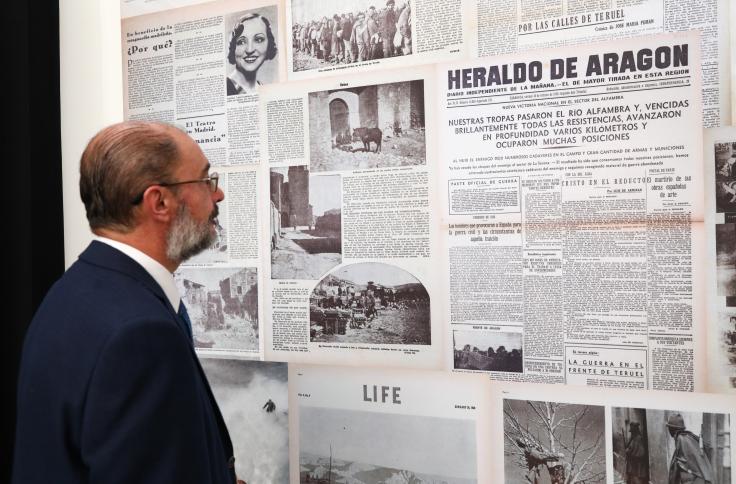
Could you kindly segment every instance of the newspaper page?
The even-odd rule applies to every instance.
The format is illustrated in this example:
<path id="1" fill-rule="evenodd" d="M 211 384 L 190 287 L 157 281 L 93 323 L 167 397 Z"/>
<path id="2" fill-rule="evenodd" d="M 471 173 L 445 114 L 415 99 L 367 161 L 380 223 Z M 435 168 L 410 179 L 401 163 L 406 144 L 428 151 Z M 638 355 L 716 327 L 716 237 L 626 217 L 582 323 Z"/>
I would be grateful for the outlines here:
<path id="1" fill-rule="evenodd" d="M 407 70 L 384 71 L 377 74 L 268 86 L 261 92 L 262 147 L 270 172 L 261 179 L 261 186 L 270 190 L 270 202 L 261 203 L 261 224 L 264 261 L 271 261 L 264 269 L 266 316 L 266 359 L 291 362 L 441 368 L 441 305 L 444 298 L 435 264 L 439 237 L 437 223 L 431 218 L 438 210 L 436 190 L 436 121 L 435 102 L 428 102 L 435 90 L 432 66 Z"/>
<path id="2" fill-rule="evenodd" d="M 258 282 L 262 265 L 259 259 L 257 205 L 260 196 L 257 183 L 260 166 L 260 134 L 258 122 L 258 88 L 283 78 L 284 66 L 280 33 L 283 13 L 275 1 L 251 2 L 246 10 L 240 1 L 215 2 L 122 19 L 122 30 L 125 118 L 129 120 L 155 120 L 175 124 L 190 134 L 210 161 L 210 173 L 219 173 L 219 187 L 225 194 L 225 200 L 218 205 L 218 238 L 214 246 L 181 266 L 174 276 L 193 323 L 195 346 L 202 355 L 256 358 L 263 356 L 259 310 L 262 305 Z"/>
<path id="3" fill-rule="evenodd" d="M 589 0 L 475 0 L 477 24 L 477 55 L 481 57 L 530 50 L 568 45 L 582 45 L 600 41 L 629 38 L 637 36 L 697 30 L 701 32 L 703 124 L 707 127 L 731 124 L 731 75 L 729 67 L 730 49 L 729 34 L 729 2 L 732 9 L 734 3 L 727 0 Z"/>
<path id="4" fill-rule="evenodd" d="M 432 483 L 463 484 L 500 482 L 491 471 L 488 458 L 491 454 L 489 431 L 492 425 L 489 412 L 490 382 L 475 375 L 453 375 L 445 372 L 404 370 L 391 372 L 372 369 L 289 365 L 290 423 L 291 440 L 290 455 L 291 483 L 345 482 L 366 483 Z"/>
<path id="5" fill-rule="evenodd" d="M 562 385 L 547 385 L 541 392 L 538 385 L 508 384 L 492 386 L 490 439 L 495 445 L 490 459 L 496 480 L 486 482 L 501 482 L 519 484 L 532 482 L 638 483 L 708 482 L 712 484 L 733 484 L 736 480 L 732 467 L 736 453 L 733 443 L 733 436 L 736 429 L 736 397 L 716 394 L 687 394 L 661 391 L 615 390 L 590 388 L 583 392 L 572 392 Z"/>
<path id="6" fill-rule="evenodd" d="M 339 75 L 458 59 L 467 57 L 472 49 L 469 39 L 473 37 L 474 26 L 467 24 L 473 20 L 466 12 L 471 11 L 465 6 L 470 0 L 319 0 L 285 0 L 287 32 L 287 67 L 290 80 Z"/>
<path id="7" fill-rule="evenodd" d="M 288 369 L 286 363 L 210 358 L 204 358 L 201 363 L 228 429 L 234 450 L 236 476 L 243 481 L 254 484 L 262 483 L 289 484 Z"/>
<path id="8" fill-rule="evenodd" d="M 449 366 L 456 371 L 486 371 L 493 379 L 628 388 L 698 391 L 704 387 L 704 309 L 702 255 L 703 187 L 699 68 L 699 39 L 696 31 L 476 60 L 462 64 L 437 66 L 444 88 L 440 93 L 443 220 L 449 303 L 445 311 L 453 353 L 447 352 Z"/>
<path id="9" fill-rule="evenodd" d="M 734 127 L 705 129 L 703 143 L 705 166 L 707 252 L 708 268 L 707 287 L 708 301 L 708 366 L 709 390 L 725 393 L 736 393 L 736 131 Z"/>

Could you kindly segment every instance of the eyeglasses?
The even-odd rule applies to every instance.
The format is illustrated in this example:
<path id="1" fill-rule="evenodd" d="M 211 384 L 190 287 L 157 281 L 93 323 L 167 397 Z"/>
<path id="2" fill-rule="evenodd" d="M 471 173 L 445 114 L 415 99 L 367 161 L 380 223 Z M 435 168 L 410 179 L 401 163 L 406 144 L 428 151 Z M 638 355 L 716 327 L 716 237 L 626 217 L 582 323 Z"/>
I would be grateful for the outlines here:
<path id="1" fill-rule="evenodd" d="M 168 183 L 166 182 L 155 183 L 149 186 L 132 201 L 132 205 L 136 205 L 142 202 L 145 191 L 152 186 L 157 186 L 168 187 L 185 184 L 198 183 L 207 183 L 211 193 L 216 192 L 218 188 L 219 174 L 214 172 L 207 177 L 200 179 Z"/>

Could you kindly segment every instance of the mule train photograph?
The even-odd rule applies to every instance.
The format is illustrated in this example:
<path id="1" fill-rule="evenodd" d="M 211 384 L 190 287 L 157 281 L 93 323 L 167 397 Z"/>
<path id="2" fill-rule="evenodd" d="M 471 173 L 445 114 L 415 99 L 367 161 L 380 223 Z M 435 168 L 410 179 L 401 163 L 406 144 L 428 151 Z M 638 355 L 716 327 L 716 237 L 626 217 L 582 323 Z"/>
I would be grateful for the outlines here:
<path id="1" fill-rule="evenodd" d="M 698 484 L 730 484 L 732 480 L 730 415 L 713 413 L 621 407 L 613 407 L 611 411 L 612 431 L 612 450 L 614 470 L 614 484 L 647 484 L 651 483 Z"/>
<path id="2" fill-rule="evenodd" d="M 300 484 L 335 484 L 340 483 L 363 484 L 476 484 L 477 478 L 475 420 L 361 411 L 299 406 L 299 448 Z"/>
<path id="3" fill-rule="evenodd" d="M 368 262 L 347 265 L 332 272 L 320 280 L 310 295 L 310 342 L 342 342 L 425 345 L 431 344 L 430 303 L 429 295 L 422 283 L 410 273 L 398 267 L 383 263 Z"/>
<path id="4" fill-rule="evenodd" d="M 604 407 L 600 406 L 541 401 L 506 399 L 503 404 L 504 424 L 504 472 L 506 484 L 606 484 L 606 467 L 605 416 Z"/>
<path id="5" fill-rule="evenodd" d="M 409 81 L 363 86 L 309 93 L 309 126 L 310 168 L 314 171 L 331 171 L 419 165 L 426 164 L 425 116 L 424 101 L 424 80 Z"/>
<path id="6" fill-rule="evenodd" d="M 194 344 L 196 348 L 223 350 L 244 350 L 257 351 L 259 347 L 258 330 L 258 277 L 256 268 L 216 268 L 182 267 L 175 274 L 175 280 L 191 320 Z"/>
<path id="7" fill-rule="evenodd" d="M 342 262 L 342 242 L 341 179 L 340 175 L 310 175 L 309 169 L 303 165 L 280 168 L 271 168 L 270 175 L 271 214 L 270 219 L 271 265 L 271 279 L 300 279 L 315 280 Z"/>

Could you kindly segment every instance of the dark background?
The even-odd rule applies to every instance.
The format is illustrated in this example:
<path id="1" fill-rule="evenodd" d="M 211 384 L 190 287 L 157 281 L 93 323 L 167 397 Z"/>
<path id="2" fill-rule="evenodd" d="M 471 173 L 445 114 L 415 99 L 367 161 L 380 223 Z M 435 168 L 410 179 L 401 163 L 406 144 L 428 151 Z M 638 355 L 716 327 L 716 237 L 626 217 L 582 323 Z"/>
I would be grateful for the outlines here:
<path id="1" fill-rule="evenodd" d="M 3 375 L 3 404 L 0 449 L 0 482 L 10 482 L 12 453 L 4 449 L 14 449 L 17 374 L 23 338 L 35 310 L 50 286 L 64 272 L 59 85 L 59 15 L 57 2 L 11 2 L 3 6 L 2 18 L 4 43 L 3 48 L 3 141 L 1 154 L 4 164 L 1 191 L 3 195 L 3 214 L 9 217 L 3 231 L 8 244 L 2 255 L 3 262 L 10 267 L 5 276 L 3 300 L 7 311 L 2 335 Z"/>

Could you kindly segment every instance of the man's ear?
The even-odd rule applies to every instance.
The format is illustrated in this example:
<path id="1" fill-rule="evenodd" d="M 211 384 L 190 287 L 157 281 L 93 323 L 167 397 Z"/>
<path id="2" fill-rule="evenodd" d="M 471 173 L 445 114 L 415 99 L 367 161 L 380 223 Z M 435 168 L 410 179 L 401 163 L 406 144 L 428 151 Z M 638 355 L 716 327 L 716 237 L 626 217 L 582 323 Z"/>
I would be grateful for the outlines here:
<path id="1" fill-rule="evenodd" d="M 176 202 L 170 190 L 158 185 L 154 185 L 147 188 L 143 196 L 142 204 L 145 211 L 151 219 L 161 222 L 168 222 L 174 218 L 176 207 Z"/>

